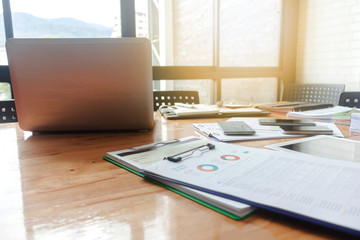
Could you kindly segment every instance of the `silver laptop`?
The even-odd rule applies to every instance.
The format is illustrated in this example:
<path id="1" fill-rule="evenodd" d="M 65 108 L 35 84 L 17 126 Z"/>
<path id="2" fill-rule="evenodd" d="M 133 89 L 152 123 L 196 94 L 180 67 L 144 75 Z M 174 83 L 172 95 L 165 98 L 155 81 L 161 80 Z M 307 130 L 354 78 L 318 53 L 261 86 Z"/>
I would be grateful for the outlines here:
<path id="1" fill-rule="evenodd" d="M 6 47 L 12 84 L 19 124 L 22 130 L 37 131 L 107 130 L 151 129 L 154 123 L 152 80 L 151 46 L 149 40 L 141 38 L 110 38 L 108 39 L 9 39 L 6 43 Z"/>

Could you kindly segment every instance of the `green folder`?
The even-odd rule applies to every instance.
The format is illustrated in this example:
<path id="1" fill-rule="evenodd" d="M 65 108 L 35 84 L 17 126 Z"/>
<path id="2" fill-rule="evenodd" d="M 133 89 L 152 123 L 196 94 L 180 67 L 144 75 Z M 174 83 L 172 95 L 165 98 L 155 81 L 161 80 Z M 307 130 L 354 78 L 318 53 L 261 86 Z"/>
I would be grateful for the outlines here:
<path id="1" fill-rule="evenodd" d="M 163 183 L 151 178 L 146 177 L 142 174 L 141 173 L 136 171 L 113 160 L 106 156 L 104 156 L 103 159 L 114 164 L 131 172 L 143 178 L 148 181 L 152 182 L 158 185 L 176 193 L 189 199 L 222 214 L 235 220 L 241 220 L 247 217 L 253 213 L 255 211 L 253 211 L 242 217 L 240 217 L 224 210 L 218 207 L 204 201 L 188 194 L 173 188 Z"/>

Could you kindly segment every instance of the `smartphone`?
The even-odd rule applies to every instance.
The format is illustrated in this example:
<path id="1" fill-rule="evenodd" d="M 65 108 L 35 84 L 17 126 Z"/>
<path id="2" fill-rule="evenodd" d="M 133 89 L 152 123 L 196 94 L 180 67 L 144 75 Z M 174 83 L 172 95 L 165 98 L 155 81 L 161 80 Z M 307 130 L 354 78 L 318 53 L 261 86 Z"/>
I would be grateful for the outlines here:
<path id="1" fill-rule="evenodd" d="M 218 123 L 225 135 L 251 135 L 255 134 L 255 132 L 249 125 L 242 121 L 219 121 Z"/>
<path id="2" fill-rule="evenodd" d="M 323 126 L 280 126 L 281 130 L 284 134 L 289 134 L 308 135 L 326 135 L 333 134 L 333 130 L 327 127 Z"/>
<path id="3" fill-rule="evenodd" d="M 261 125 L 280 126 L 315 126 L 315 124 L 312 120 L 308 119 L 280 119 L 264 118 L 260 118 L 259 120 L 259 124 Z"/>

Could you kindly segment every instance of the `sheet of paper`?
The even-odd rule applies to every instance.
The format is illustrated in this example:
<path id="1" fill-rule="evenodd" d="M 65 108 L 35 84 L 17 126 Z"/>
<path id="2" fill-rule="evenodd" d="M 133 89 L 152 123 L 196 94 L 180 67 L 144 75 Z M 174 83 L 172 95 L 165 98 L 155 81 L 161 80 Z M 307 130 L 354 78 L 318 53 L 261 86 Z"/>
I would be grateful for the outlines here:
<path id="1" fill-rule="evenodd" d="M 260 113 L 263 111 L 260 109 L 251 107 L 249 108 L 219 108 L 219 113 L 223 114 L 238 113 Z"/>
<path id="2" fill-rule="evenodd" d="M 263 111 L 262 110 L 255 108 L 251 107 L 247 108 L 222 108 L 215 106 L 217 105 L 196 104 L 184 104 L 176 103 L 175 106 L 169 106 L 169 108 L 173 110 L 176 115 L 181 116 L 190 116 L 195 115 L 210 114 L 214 114 L 219 113 L 221 116 L 221 114 L 250 113 L 260 113 Z"/>
<path id="3" fill-rule="evenodd" d="M 209 114 L 215 114 L 219 112 L 219 110 L 215 105 L 195 104 L 182 104 L 178 103 L 174 105 L 176 106 L 169 106 L 169 108 L 173 110 L 175 114 L 176 114 L 179 116 L 196 115 Z"/>
<path id="4" fill-rule="evenodd" d="M 356 133 L 360 132 L 360 113 L 352 113 L 351 116 L 350 130 L 350 132 L 358 132 Z"/>
<path id="5" fill-rule="evenodd" d="M 324 222 L 333 224 L 358 231 L 360 231 L 360 164 L 352 162 L 335 160 L 269 150 L 222 143 L 215 143 L 215 149 L 189 158 L 178 163 L 163 161 L 150 166 L 144 169 L 148 172 L 163 176 L 170 179 L 198 186 L 215 192 L 224 194 L 228 197 L 240 200 L 242 199 L 295 214 L 301 215 Z"/>
<path id="6" fill-rule="evenodd" d="M 106 153 L 111 159 L 121 160 L 121 163 L 133 168 L 133 165 L 138 170 L 144 167 L 163 160 L 165 156 L 166 157 L 174 154 L 175 153 L 179 153 L 186 150 L 203 145 L 208 142 L 204 140 L 199 140 L 199 138 L 193 137 L 182 138 L 181 141 L 175 144 L 170 144 L 165 147 L 153 148 L 155 149 L 134 154 L 132 154 L 133 150 L 129 149 L 122 150 Z M 123 154 L 128 154 L 125 156 L 120 156 Z"/>
<path id="7" fill-rule="evenodd" d="M 204 135 L 209 137 L 213 137 L 221 141 L 227 142 L 234 141 L 246 141 L 266 139 L 287 138 L 292 138 L 301 136 L 299 135 L 295 135 L 283 134 L 278 126 L 265 126 L 259 124 L 259 118 L 240 118 L 236 117 L 234 118 L 230 118 L 229 121 L 244 121 L 252 128 L 257 132 L 254 135 L 244 136 L 225 135 L 220 127 L 217 123 L 201 123 L 193 124 L 193 127 L 198 131 Z M 316 122 L 316 125 L 325 126 L 333 130 L 333 136 L 343 137 L 342 133 L 337 127 L 334 123 Z"/>
<path id="8" fill-rule="evenodd" d="M 341 106 L 334 106 L 336 107 L 325 108 L 321 109 L 304 111 L 298 112 L 291 112 L 287 113 L 287 117 L 291 117 L 308 118 L 329 119 L 331 119 L 334 114 L 336 114 L 346 112 L 352 110 L 352 108 Z"/>

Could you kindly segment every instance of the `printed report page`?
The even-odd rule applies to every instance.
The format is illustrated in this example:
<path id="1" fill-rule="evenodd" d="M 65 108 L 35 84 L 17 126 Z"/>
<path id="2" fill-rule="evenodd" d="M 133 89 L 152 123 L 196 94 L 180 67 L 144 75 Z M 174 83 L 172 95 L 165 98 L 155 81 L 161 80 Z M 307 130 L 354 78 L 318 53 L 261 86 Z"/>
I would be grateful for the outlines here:
<path id="1" fill-rule="evenodd" d="M 360 231 L 360 163 L 334 160 L 309 156 L 300 155 L 295 153 L 278 152 L 271 150 L 260 149 L 222 143 L 215 143 L 215 149 L 204 152 L 199 152 L 177 163 L 162 161 L 144 169 L 148 172 L 163 176 L 170 179 L 198 186 L 238 198 L 261 204 L 337 225 Z"/>

